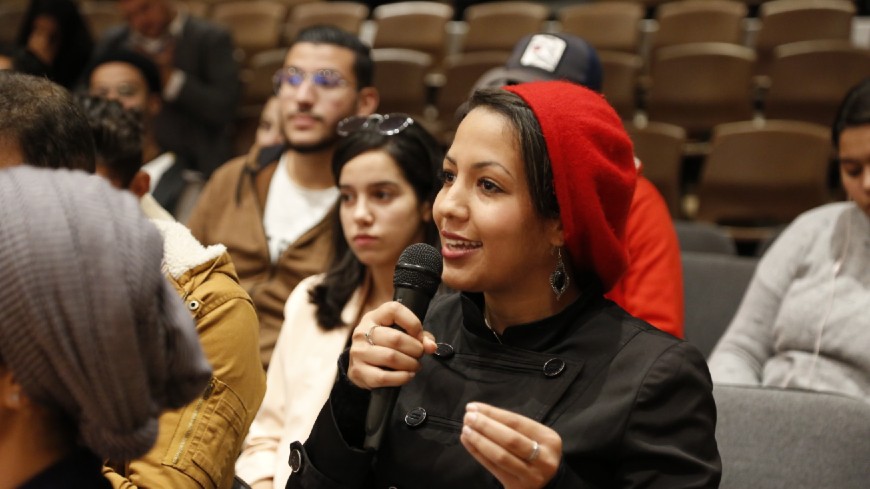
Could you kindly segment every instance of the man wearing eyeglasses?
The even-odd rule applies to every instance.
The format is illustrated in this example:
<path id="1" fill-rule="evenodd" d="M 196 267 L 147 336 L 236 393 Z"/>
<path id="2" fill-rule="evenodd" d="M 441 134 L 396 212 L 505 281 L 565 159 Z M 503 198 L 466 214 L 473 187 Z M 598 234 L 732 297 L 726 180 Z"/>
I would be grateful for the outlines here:
<path id="1" fill-rule="evenodd" d="M 318 26 L 301 31 L 290 47 L 283 68 L 273 76 L 287 146 L 252 148 L 248 155 L 231 160 L 216 171 L 203 190 L 188 223 L 193 234 L 204 244 L 222 243 L 227 247 L 243 285 L 254 301 L 260 321 L 261 360 L 267 368 L 283 319 L 283 307 L 292 289 L 305 277 L 324 271 L 332 248 L 330 212 L 338 195 L 331 168 L 331 159 L 337 137 L 336 128 L 341 120 L 352 115 L 369 115 L 377 109 L 378 95 L 372 84 L 373 63 L 367 47 L 355 36 L 334 27 Z"/>

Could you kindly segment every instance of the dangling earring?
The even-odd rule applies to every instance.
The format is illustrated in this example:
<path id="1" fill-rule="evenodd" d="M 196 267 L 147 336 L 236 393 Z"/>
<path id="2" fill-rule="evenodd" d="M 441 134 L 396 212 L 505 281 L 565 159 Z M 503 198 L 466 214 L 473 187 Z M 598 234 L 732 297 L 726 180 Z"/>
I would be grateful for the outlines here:
<path id="1" fill-rule="evenodd" d="M 550 274 L 550 285 L 558 301 L 567 289 L 570 282 L 570 279 L 566 270 L 561 254 L 561 248 L 556 248 L 557 252 L 557 262 L 555 270 Z"/>

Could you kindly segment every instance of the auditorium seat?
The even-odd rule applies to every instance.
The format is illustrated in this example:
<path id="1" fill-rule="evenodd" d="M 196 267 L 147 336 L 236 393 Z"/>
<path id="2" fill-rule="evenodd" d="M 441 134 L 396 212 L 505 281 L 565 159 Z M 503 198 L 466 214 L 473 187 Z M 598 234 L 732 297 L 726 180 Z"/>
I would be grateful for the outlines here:
<path id="1" fill-rule="evenodd" d="M 769 227 L 789 222 L 802 212 L 827 202 L 830 198 L 827 182 L 828 165 L 833 155 L 829 127 L 805 122 L 769 120 L 765 122 L 747 121 L 720 125 L 715 128 L 708 155 L 704 163 L 697 189 L 699 203 L 697 219 L 724 225 L 755 227 Z"/>
<path id="2" fill-rule="evenodd" d="M 719 253 L 730 255 L 737 255 L 737 250 L 734 241 L 728 233 L 722 228 L 714 224 L 703 222 L 679 219 L 675 219 L 674 224 L 681 251 L 686 252 Z"/>
<path id="3" fill-rule="evenodd" d="M 599 50 L 621 51 L 640 55 L 641 32 L 640 23 L 644 16 L 644 7 L 638 2 L 618 0 L 610 0 L 601 2 L 582 3 L 565 6 L 558 10 L 557 17 L 561 25 L 562 32 L 578 36 L 584 39 Z"/>
<path id="4" fill-rule="evenodd" d="M 849 90 L 870 75 L 870 49 L 856 47 L 846 40 L 818 40 L 792 43 L 778 46 L 774 51 L 762 98 L 764 117 L 772 119 L 793 119 L 807 121 L 827 126 L 832 124 L 841 101 Z"/>
<path id="5" fill-rule="evenodd" d="M 854 4 L 848 0 L 772 0 L 761 4 L 758 13 L 760 24 L 754 44 L 758 58 L 756 74 L 767 74 L 773 55 L 773 51 L 778 45 L 807 40 L 836 39 L 845 40 L 850 39 L 855 10 Z"/>
<path id="6" fill-rule="evenodd" d="M 684 291 L 684 324 L 685 338 L 700 350 L 704 357 L 708 357 L 733 318 L 753 275 L 758 259 L 753 257 L 747 257 L 723 253 L 716 253 L 681 251 Z"/>
<path id="7" fill-rule="evenodd" d="M 376 48 L 400 48 L 421 51 L 431 56 L 431 65 L 438 66 L 444 56 L 446 47 L 446 25 L 453 15 L 453 8 L 449 5 L 433 1 L 403 1 L 380 5 L 373 10 L 372 17 L 375 23 L 376 29 L 372 46 Z"/>
<path id="8" fill-rule="evenodd" d="M 368 6 L 362 2 L 344 1 L 316 1 L 308 3 L 303 3 L 293 8 L 290 14 L 284 34 L 287 42 L 291 41 L 301 29 L 319 24 L 334 25 L 342 29 L 355 34 L 359 34 L 362 23 L 368 16 L 370 11 Z"/>
<path id="9" fill-rule="evenodd" d="M 375 66 L 374 75 L 374 85 L 378 90 L 380 97 L 378 108 L 379 113 L 403 112 L 421 119 L 427 107 L 427 91 L 425 83 L 425 77 L 432 67 L 433 57 L 424 52 L 407 49 L 393 48 L 376 48 L 371 50 L 371 56 Z"/>
<path id="10" fill-rule="evenodd" d="M 14 44 L 19 31 L 20 26 L 23 21 L 27 5 L 26 3 L 22 3 L 18 4 L 14 3 L 6 4 L 0 4 L 0 44 Z"/>
<path id="11" fill-rule="evenodd" d="M 108 29 L 115 26 L 126 23 L 115 1 L 84 1 L 80 3 L 79 9 L 89 28 L 92 36 L 96 40 L 100 39 Z"/>
<path id="12" fill-rule="evenodd" d="M 734 0 L 683 0 L 664 3 L 656 9 L 657 30 L 652 34 L 652 48 L 696 42 L 720 42 L 740 44 L 743 36 L 743 22 L 747 14 L 747 7 L 745 2 Z"/>
<path id="13" fill-rule="evenodd" d="M 525 1 L 497 1 L 472 5 L 465 9 L 464 16 L 468 29 L 462 43 L 462 51 L 466 52 L 483 51 L 512 51 L 513 47 L 523 36 L 540 32 L 544 22 L 549 16 L 550 12 L 549 8 L 543 4 Z"/>
<path id="14" fill-rule="evenodd" d="M 643 63 L 640 55 L 626 52 L 597 50 L 602 68 L 602 92 L 623 120 L 632 120 L 637 109 L 638 85 Z"/>
<path id="15" fill-rule="evenodd" d="M 279 47 L 283 38 L 283 29 L 286 21 L 288 9 L 286 5 L 274 0 L 239 0 L 219 3 L 214 5 L 211 10 L 211 19 L 229 29 L 237 48 L 244 52 L 244 59 L 248 60 L 255 54 L 270 49 Z"/>
<path id="16" fill-rule="evenodd" d="M 467 100 L 475 85 L 485 73 L 495 68 L 503 66 L 510 56 L 510 51 L 480 51 L 468 53 L 457 53 L 446 57 L 443 64 L 444 82 L 437 90 L 436 106 L 438 114 L 436 129 L 436 135 L 444 144 L 448 144 L 456 127 L 455 117 L 456 112 L 460 105 Z"/>
<path id="17" fill-rule="evenodd" d="M 683 127 L 691 138 L 704 138 L 715 125 L 727 122 L 751 119 L 754 113 L 752 94 L 752 75 L 755 56 L 750 48 L 730 43 L 692 43 L 663 47 L 657 50 L 653 60 L 644 103 L 649 120 L 666 122 Z"/>
<path id="18" fill-rule="evenodd" d="M 713 391 L 717 407 L 716 437 L 723 466 L 720 489 L 836 488 L 841 489 L 865 489 L 870 479 L 870 405 L 866 401 L 831 393 L 779 389 L 771 387 L 743 386 L 716 384 Z"/>
<path id="19" fill-rule="evenodd" d="M 627 124 L 626 129 L 633 142 L 635 154 L 643 164 L 643 173 L 659 190 L 668 206 L 671 216 L 676 217 L 680 216 L 682 163 L 684 147 L 686 140 L 686 133 L 681 127 L 661 122 L 649 122 L 641 127 L 631 124 Z"/>

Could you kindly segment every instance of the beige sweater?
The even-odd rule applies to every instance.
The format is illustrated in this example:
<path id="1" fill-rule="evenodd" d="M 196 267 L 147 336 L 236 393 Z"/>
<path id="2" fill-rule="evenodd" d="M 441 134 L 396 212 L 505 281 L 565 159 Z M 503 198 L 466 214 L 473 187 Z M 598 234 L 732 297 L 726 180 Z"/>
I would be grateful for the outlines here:
<path id="1" fill-rule="evenodd" d="M 266 395 L 251 427 L 236 465 L 236 475 L 250 484 L 272 479 L 274 489 L 284 489 L 291 473 L 288 463 L 290 442 L 307 438 L 321 409 L 328 397 L 337 374 L 337 359 L 345 347 L 352 325 L 325 331 L 315 322 L 315 306 L 309 302 L 309 290 L 321 281 L 325 275 L 321 274 L 304 279 L 289 296 L 284 312 L 284 320 L 268 370 Z M 366 290 L 357 289 L 342 312 L 342 319 L 347 324 L 353 324 L 358 317 Z"/>

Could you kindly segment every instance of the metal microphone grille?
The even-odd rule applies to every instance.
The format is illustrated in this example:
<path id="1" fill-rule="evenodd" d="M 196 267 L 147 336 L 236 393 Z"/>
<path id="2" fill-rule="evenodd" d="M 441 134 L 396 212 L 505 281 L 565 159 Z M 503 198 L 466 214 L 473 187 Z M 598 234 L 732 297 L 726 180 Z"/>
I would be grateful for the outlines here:
<path id="1" fill-rule="evenodd" d="M 437 249 L 425 243 L 417 243 L 407 247 L 400 256 L 394 272 L 394 287 L 411 287 L 420 290 L 429 296 L 434 296 L 440 284 L 443 265 L 441 256 Z"/>

